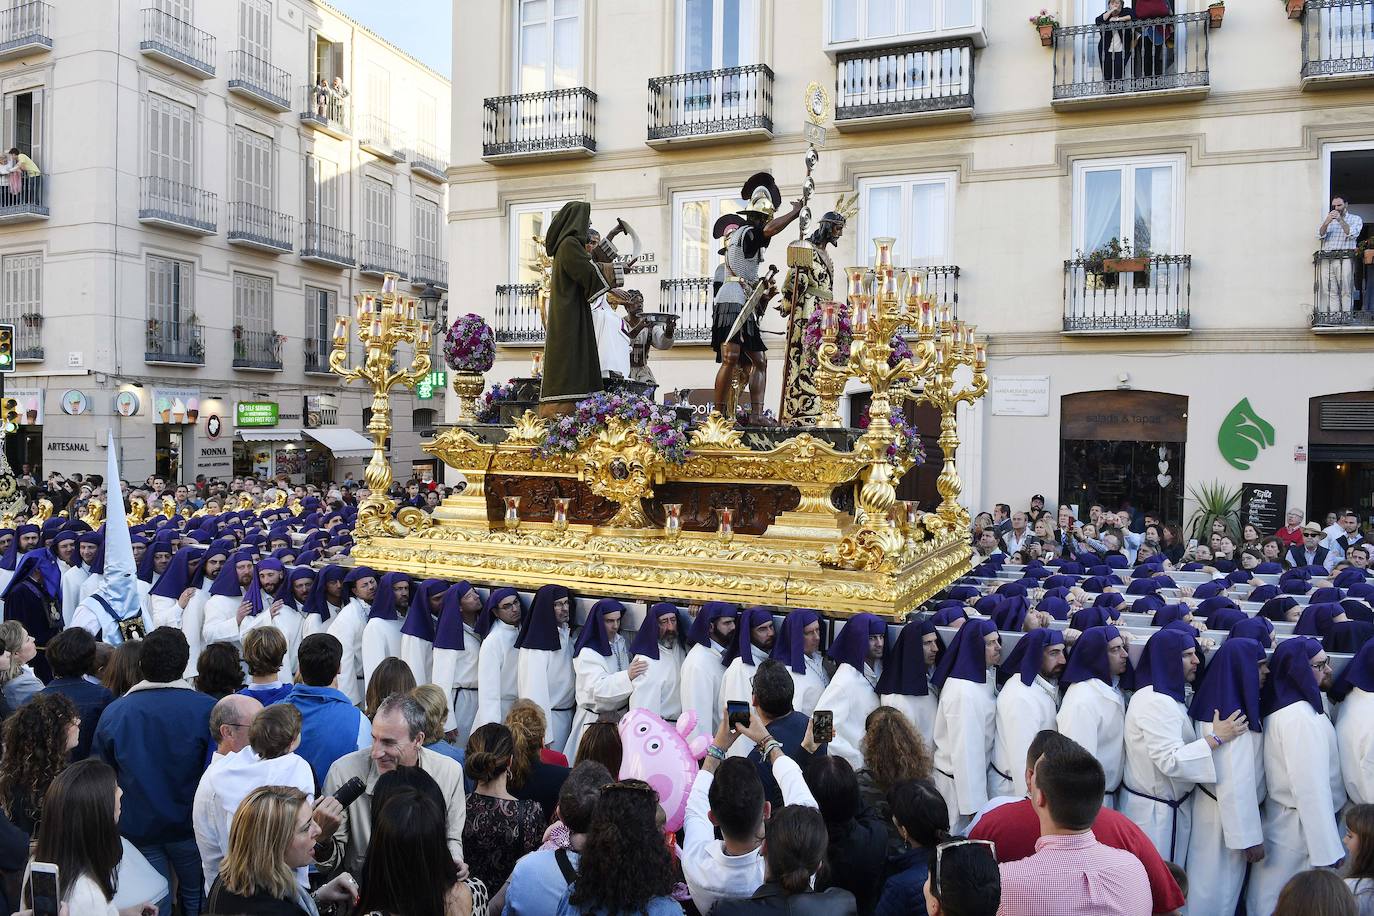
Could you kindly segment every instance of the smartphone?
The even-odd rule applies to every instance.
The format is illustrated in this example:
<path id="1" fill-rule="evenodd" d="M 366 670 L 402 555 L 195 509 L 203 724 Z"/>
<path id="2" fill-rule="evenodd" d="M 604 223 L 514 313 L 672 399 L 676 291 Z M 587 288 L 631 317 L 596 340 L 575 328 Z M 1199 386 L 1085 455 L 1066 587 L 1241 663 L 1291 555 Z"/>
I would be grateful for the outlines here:
<path id="1" fill-rule="evenodd" d="M 28 866 L 28 882 L 34 916 L 58 916 L 61 899 L 58 865 L 35 861 Z"/>
<path id="2" fill-rule="evenodd" d="M 829 710 L 818 710 L 813 711 L 812 722 L 812 736 L 814 741 L 818 743 L 830 742 L 834 739 L 833 712 Z"/>
<path id="3" fill-rule="evenodd" d="M 1194 550 L 1198 544 L 1198 538 L 1191 538 L 1188 543 L 1188 550 Z"/>
<path id="4" fill-rule="evenodd" d="M 334 794 L 334 798 L 346 809 L 365 792 L 365 784 L 361 778 L 355 776 L 342 785 Z"/>
<path id="5" fill-rule="evenodd" d="M 739 726 L 747 726 L 750 719 L 750 708 L 748 702 L 740 701 L 727 701 L 727 710 L 728 722 L 731 728 Z"/>

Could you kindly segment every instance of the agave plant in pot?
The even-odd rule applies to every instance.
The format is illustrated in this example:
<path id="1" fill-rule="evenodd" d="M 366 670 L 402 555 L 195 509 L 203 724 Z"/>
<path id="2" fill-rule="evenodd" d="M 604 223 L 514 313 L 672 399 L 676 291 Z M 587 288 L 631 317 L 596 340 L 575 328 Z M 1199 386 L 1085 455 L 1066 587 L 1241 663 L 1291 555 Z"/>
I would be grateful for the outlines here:
<path id="1" fill-rule="evenodd" d="M 457 422 L 461 424 L 476 423 L 476 400 L 484 391 L 484 372 L 491 370 L 495 356 L 495 341 L 493 331 L 480 315 L 469 313 L 456 320 L 449 328 L 444 340 L 444 359 L 452 373 L 452 387 L 458 398 L 459 412 Z"/>

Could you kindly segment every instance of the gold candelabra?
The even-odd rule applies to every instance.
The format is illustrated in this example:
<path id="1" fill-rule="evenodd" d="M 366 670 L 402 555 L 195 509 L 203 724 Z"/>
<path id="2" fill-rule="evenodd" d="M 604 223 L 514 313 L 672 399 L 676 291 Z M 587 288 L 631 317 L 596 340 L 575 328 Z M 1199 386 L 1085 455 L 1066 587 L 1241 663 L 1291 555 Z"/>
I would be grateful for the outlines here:
<path id="1" fill-rule="evenodd" d="M 407 507 L 392 517 L 397 503 L 386 495 L 393 481 L 392 469 L 386 457 L 384 444 L 392 429 L 389 390 L 398 384 L 412 389 L 430 373 L 431 327 L 419 317 L 418 300 L 397 293 L 398 276 L 388 272 L 384 277 L 381 291 L 365 291 L 355 296 L 356 333 L 364 351 L 363 364 L 357 368 L 348 368 L 349 316 L 336 317 L 329 364 L 332 371 L 347 382 L 362 380 L 372 387 L 371 417 L 366 429 L 373 441 L 373 453 L 364 475 L 369 494 L 359 507 L 355 529 L 361 534 L 385 534 L 402 536 L 427 522 L 428 518 L 419 508 Z M 410 368 L 393 368 L 399 344 L 412 345 L 414 353 Z"/>
<path id="2" fill-rule="evenodd" d="M 962 488 L 954 458 L 959 442 L 956 422 L 958 404 L 975 402 L 987 389 L 985 346 L 976 341 L 974 327 L 954 319 L 948 305 L 937 308 L 932 297 L 924 294 L 920 275 L 892 265 L 893 238 L 874 239 L 877 253 L 873 269 L 857 267 L 846 270 L 848 302 L 853 335 L 848 354 L 840 353 L 838 306 L 833 302 L 822 304 L 822 341 L 817 354 L 816 386 L 821 402 L 820 427 L 839 427 L 838 402 L 849 377 L 867 383 L 871 391 L 868 429 L 855 445 L 867 462 L 857 500 L 857 527 L 844 538 L 834 559 L 838 564 L 863 568 L 879 566 L 887 556 L 900 552 L 906 539 L 902 525 L 892 517 L 897 504 L 895 485 L 910 466 L 908 459 L 889 460 L 889 452 L 899 436 L 891 421 L 894 406 L 899 411 L 907 399 L 925 401 L 941 411 L 940 445 L 945 461 L 936 486 L 943 500 L 936 512 L 940 526 L 955 530 L 968 525 L 968 514 L 957 501 Z M 903 328 L 911 329 L 911 356 L 893 360 L 893 335 Z M 971 378 L 957 370 L 963 365 L 971 368 Z"/>

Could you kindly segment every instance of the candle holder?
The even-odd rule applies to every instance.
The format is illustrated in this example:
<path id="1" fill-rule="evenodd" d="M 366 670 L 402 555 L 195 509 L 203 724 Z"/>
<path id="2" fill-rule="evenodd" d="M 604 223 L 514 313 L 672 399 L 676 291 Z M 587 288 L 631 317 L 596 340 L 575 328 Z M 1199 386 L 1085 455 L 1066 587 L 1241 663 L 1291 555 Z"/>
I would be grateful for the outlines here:
<path id="1" fill-rule="evenodd" d="M 663 507 L 665 511 L 664 538 L 667 542 L 671 544 L 678 542 L 682 532 L 681 521 L 682 503 L 664 503 Z"/>
<path id="2" fill-rule="evenodd" d="M 433 519 L 417 507 L 406 507 L 396 512 L 396 502 L 386 495 L 394 479 L 384 445 L 392 430 L 389 390 L 398 384 L 413 390 L 430 372 L 430 327 L 415 318 L 416 300 L 398 293 L 398 276 L 390 273 L 384 276 L 381 292 L 365 291 L 355 296 L 356 333 L 363 350 L 363 361 L 360 367 L 349 368 L 349 317 L 341 316 L 336 320 L 329 362 L 330 370 L 347 382 L 362 380 L 372 388 L 371 416 L 366 429 L 373 441 L 373 452 L 364 477 L 370 494 L 359 506 L 355 527 L 357 534 L 403 536 L 433 523 Z M 412 348 L 413 356 L 409 368 L 393 369 L 397 352 L 402 343 Z"/>
<path id="3" fill-rule="evenodd" d="M 568 526 L 568 509 L 572 499 L 568 497 L 555 497 L 553 501 L 554 507 L 554 512 L 552 522 L 554 530 L 560 533 L 566 531 Z"/>
<path id="4" fill-rule="evenodd" d="M 519 508 L 521 500 L 521 496 L 504 496 L 505 508 L 504 522 L 506 530 L 514 532 L 519 529 L 521 522 L 519 512 Z"/>
<path id="5" fill-rule="evenodd" d="M 733 508 L 717 508 L 715 511 L 718 517 L 718 539 L 722 545 L 729 545 L 733 539 Z"/>
<path id="6" fill-rule="evenodd" d="M 531 378 L 542 378 L 542 367 L 544 355 L 543 350 L 533 352 L 531 360 Z"/>

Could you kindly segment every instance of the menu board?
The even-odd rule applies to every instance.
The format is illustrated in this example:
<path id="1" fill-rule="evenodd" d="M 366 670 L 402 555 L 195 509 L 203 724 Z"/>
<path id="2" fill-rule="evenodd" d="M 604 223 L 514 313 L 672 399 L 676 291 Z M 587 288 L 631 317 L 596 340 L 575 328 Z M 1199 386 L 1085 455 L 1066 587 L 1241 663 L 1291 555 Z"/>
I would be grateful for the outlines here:
<path id="1" fill-rule="evenodd" d="M 1240 524 L 1254 524 L 1262 535 L 1272 534 L 1284 524 L 1287 505 L 1287 485 L 1259 483 L 1243 483 L 1240 504 Z"/>

